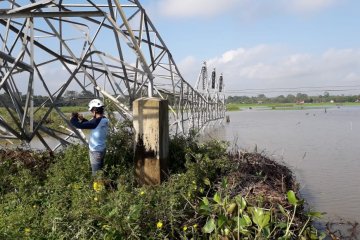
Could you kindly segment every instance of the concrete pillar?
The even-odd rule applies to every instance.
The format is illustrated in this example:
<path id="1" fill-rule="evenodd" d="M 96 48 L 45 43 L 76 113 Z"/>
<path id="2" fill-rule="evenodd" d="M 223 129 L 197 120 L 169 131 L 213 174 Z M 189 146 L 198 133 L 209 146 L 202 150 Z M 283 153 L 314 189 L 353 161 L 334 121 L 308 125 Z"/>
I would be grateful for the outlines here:
<path id="1" fill-rule="evenodd" d="M 153 185 L 160 184 L 165 178 L 168 172 L 169 137 L 168 101 L 157 98 L 139 98 L 133 102 L 133 123 L 135 130 L 135 152 L 134 156 L 135 172 L 136 177 L 139 184 Z"/>

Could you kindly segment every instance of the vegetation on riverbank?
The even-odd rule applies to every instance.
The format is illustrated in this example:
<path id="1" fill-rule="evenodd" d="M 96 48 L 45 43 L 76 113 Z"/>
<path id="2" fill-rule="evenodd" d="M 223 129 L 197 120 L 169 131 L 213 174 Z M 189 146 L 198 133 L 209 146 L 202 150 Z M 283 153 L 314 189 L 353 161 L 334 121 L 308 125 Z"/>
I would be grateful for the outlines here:
<path id="1" fill-rule="evenodd" d="M 54 109 L 52 109 L 45 121 L 44 120 L 42 124 L 47 127 L 58 130 L 64 130 L 59 126 L 62 126 L 67 127 L 64 125 L 66 125 L 62 118 L 60 117 L 58 112 Z M 85 105 L 81 106 L 66 106 L 60 107 L 60 111 L 69 119 L 70 119 L 71 113 L 74 112 L 88 112 L 88 111 L 87 107 L 84 107 Z M 34 110 L 34 119 L 35 123 L 36 123 L 40 122 L 49 109 L 48 107 L 35 107 Z M 4 107 L 0 107 L 0 115 L 5 121 L 9 125 L 14 128 L 17 128 L 16 123 L 11 117 L 9 113 Z M 13 109 L 9 109 L 13 115 L 16 115 L 15 110 Z"/>
<path id="2" fill-rule="evenodd" d="M 256 96 L 228 96 L 226 102 L 228 111 L 236 111 L 244 109 L 262 109 L 285 110 L 299 110 L 313 108 L 325 108 L 341 106 L 360 106 L 360 95 L 332 95 L 328 92 L 324 92 L 323 95 L 312 96 L 302 93 L 297 93 L 296 95 L 290 94 L 286 96 L 282 95 L 275 97 L 268 97 L 263 94 L 260 94 Z"/>
<path id="3" fill-rule="evenodd" d="M 257 104 L 257 103 L 252 104 L 238 103 L 229 103 L 226 105 L 227 111 L 238 111 L 248 109 L 253 109 L 274 110 L 294 110 L 315 109 L 322 109 L 339 107 L 346 106 L 360 106 L 360 103 L 356 102 L 345 102 L 343 103 L 306 103 L 302 104 L 290 103 L 279 103 L 275 104 L 273 103 L 261 103 Z"/>
<path id="4" fill-rule="evenodd" d="M 170 176 L 161 186 L 137 186 L 133 174 L 133 131 L 129 123 L 121 123 L 117 132 L 110 135 L 105 170 L 93 181 L 89 167 L 87 149 L 83 145 L 72 146 L 55 156 L 42 152 L 0 150 L 0 239 L 186 239 L 322 239 L 327 234 L 313 227 L 312 220 L 322 215 L 316 212 L 308 212 L 304 207 L 304 201 L 299 199 L 298 187 L 289 169 L 260 154 L 236 151 L 229 153 L 227 143 L 214 140 L 200 145 L 193 137 L 176 137 L 171 140 L 170 149 Z"/>
<path id="5" fill-rule="evenodd" d="M 317 95 L 308 95 L 304 93 L 300 93 L 300 92 L 295 95 L 291 94 L 285 95 L 281 95 L 274 97 L 268 97 L 264 94 L 259 94 L 256 96 L 227 96 L 227 103 L 232 103 L 255 104 L 261 103 L 274 104 L 283 104 L 300 102 L 307 103 L 320 103 L 320 104 L 333 102 L 337 103 L 354 102 L 360 102 L 360 94 L 356 95 L 332 95 L 328 92 L 325 91 L 323 94 Z"/>

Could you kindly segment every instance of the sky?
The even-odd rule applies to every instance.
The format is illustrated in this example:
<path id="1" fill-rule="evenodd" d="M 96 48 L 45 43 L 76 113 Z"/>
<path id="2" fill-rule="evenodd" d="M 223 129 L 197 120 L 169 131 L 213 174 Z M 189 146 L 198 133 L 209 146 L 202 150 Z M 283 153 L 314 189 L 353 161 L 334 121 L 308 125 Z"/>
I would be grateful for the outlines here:
<path id="1" fill-rule="evenodd" d="M 217 74 L 223 73 L 227 95 L 253 95 L 264 94 L 268 96 L 274 96 L 300 93 L 305 93 L 309 95 L 319 95 L 327 91 L 332 95 L 341 95 L 360 94 L 360 1 L 356 0 L 204 0 L 140 0 L 147 13 L 169 49 L 185 80 L 194 85 L 199 74 L 203 61 L 206 61 L 209 69 L 216 68 Z"/>

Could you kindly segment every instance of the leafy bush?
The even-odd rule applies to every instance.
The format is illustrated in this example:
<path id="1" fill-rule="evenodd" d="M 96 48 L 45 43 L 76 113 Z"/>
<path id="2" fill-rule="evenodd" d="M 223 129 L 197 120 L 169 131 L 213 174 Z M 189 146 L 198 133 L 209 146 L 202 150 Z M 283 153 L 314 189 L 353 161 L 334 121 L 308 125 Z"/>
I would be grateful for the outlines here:
<path id="1" fill-rule="evenodd" d="M 14 159 L 5 154 L 0 160 L 0 239 L 165 239 L 218 239 L 239 238 L 258 239 L 280 237 L 290 239 L 296 236 L 307 238 L 312 233 L 316 240 L 320 236 L 310 225 L 313 216 L 309 215 L 305 222 L 299 219 L 306 214 L 299 212 L 301 202 L 290 192 L 288 196 L 289 206 L 274 205 L 269 208 L 255 205 L 240 191 L 235 195 L 229 192 L 230 187 L 225 177 L 241 168 L 241 162 L 234 163 L 227 154 L 227 143 L 219 141 L 213 141 L 201 144 L 189 137 L 175 137 L 170 142 L 170 170 L 171 174 L 166 182 L 159 186 L 137 186 L 134 180 L 133 157 L 133 132 L 131 126 L 127 121 L 118 126 L 113 125 L 112 133 L 109 138 L 104 170 L 96 179 L 92 178 L 89 164 L 87 147 L 79 145 L 71 146 L 54 157 L 44 154 L 32 154 L 32 163 L 19 157 Z M 265 177 L 260 174 L 258 178 Z"/>

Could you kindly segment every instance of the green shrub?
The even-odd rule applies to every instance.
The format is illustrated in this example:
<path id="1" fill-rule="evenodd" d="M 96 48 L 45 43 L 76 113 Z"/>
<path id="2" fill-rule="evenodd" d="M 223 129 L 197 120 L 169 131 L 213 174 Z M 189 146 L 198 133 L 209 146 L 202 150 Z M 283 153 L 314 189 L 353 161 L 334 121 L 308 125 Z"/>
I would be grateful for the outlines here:
<path id="1" fill-rule="evenodd" d="M 0 239 L 175 239 L 218 239 L 228 237 L 236 238 L 240 235 L 249 239 L 260 239 L 273 236 L 279 236 L 289 239 L 300 233 L 305 237 L 314 231 L 309 225 L 312 218 L 308 218 L 305 225 L 294 227 L 296 207 L 290 209 L 274 205 L 270 209 L 250 204 L 245 196 L 239 194 L 235 196 L 227 192 L 228 184 L 224 177 L 240 168 L 230 160 L 227 151 L 228 144 L 220 141 L 212 141 L 202 144 L 198 143 L 191 137 L 174 137 L 170 143 L 170 176 L 161 186 L 137 186 L 134 182 L 133 157 L 133 132 L 131 126 L 127 121 L 118 125 L 111 125 L 114 129 L 109 138 L 104 170 L 96 180 L 106 187 L 94 188 L 90 168 L 87 147 L 80 145 L 70 146 L 63 152 L 44 160 L 47 164 L 41 165 L 40 161 L 34 161 L 34 164 L 26 164 L 22 161 L 1 160 L 0 174 Z M 301 202 L 290 197 L 294 206 Z M 34 170 L 41 166 L 42 171 Z M 40 159 L 44 156 L 34 154 Z"/>

